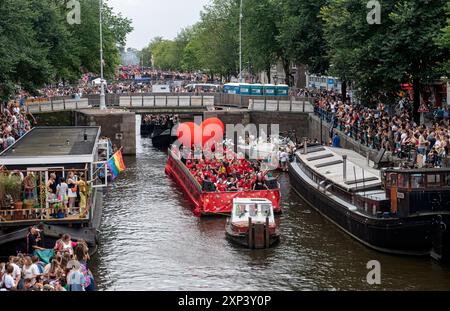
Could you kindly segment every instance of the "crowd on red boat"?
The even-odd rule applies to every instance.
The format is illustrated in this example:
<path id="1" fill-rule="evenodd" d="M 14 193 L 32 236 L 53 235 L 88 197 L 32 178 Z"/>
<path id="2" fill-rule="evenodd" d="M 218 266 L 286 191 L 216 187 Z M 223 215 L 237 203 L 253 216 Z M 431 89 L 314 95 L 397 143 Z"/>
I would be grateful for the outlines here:
<path id="1" fill-rule="evenodd" d="M 384 149 L 391 152 L 399 158 L 416 161 L 419 154 L 423 165 L 438 167 L 443 165 L 449 151 L 450 141 L 450 126 L 447 114 L 437 114 L 434 120 L 420 125 L 414 121 L 411 111 L 405 108 L 401 109 L 396 113 L 388 113 L 387 107 L 381 103 L 375 108 L 370 108 L 347 101 L 343 102 L 337 94 L 331 93 L 326 93 L 316 99 L 315 112 L 322 118 L 332 124 L 332 128 L 335 128 L 366 146 L 378 150 Z"/>
<path id="2" fill-rule="evenodd" d="M 261 161 L 249 161 L 244 158 L 236 158 L 230 159 L 227 157 L 224 159 L 209 159 L 204 157 L 201 159 L 191 159 L 185 160 L 185 165 L 203 188 L 204 191 L 215 192 L 243 191 L 260 190 L 264 190 L 269 189 L 265 181 L 273 175 L 269 171 L 262 168 Z M 224 147 L 224 152 L 227 153 L 226 147 Z"/>
<path id="3" fill-rule="evenodd" d="M 19 254 L 15 256 L 10 256 L 8 262 L 0 263 L 0 291 L 91 291 L 95 290 L 94 278 L 88 267 L 89 255 L 89 249 L 86 242 L 81 240 L 74 242 L 68 234 L 64 234 L 56 243 L 52 250 L 46 250 L 40 246 L 41 239 L 39 229 L 31 227 L 27 236 L 27 254 Z"/>

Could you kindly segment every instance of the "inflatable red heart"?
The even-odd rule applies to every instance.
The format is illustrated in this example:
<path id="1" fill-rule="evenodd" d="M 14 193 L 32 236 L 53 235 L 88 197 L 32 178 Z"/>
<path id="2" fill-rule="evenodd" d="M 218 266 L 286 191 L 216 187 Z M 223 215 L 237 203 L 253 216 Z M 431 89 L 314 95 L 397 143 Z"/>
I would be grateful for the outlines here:
<path id="1" fill-rule="evenodd" d="M 193 122 L 187 122 L 179 125 L 177 132 L 178 141 L 183 145 L 186 147 L 190 147 L 197 142 L 197 143 L 201 142 L 201 131 L 200 127 Z M 197 136 L 197 141 L 196 139 Z"/>
<path id="2" fill-rule="evenodd" d="M 220 119 L 213 117 L 215 118 L 210 118 L 203 121 L 201 125 L 203 134 L 202 137 L 202 142 L 203 146 L 207 145 L 212 146 L 214 143 L 222 141 L 224 136 L 225 131 L 225 127 L 223 123 Z"/>

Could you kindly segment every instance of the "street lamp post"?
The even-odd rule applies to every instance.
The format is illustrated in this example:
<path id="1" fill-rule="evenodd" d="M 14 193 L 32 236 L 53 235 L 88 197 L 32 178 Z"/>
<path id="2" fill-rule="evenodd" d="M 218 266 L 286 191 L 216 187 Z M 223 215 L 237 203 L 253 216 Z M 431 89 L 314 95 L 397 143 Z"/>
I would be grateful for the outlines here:
<path id="1" fill-rule="evenodd" d="M 243 9 L 243 0 L 240 0 L 240 7 L 239 26 L 239 38 L 240 42 L 239 61 L 240 65 L 239 70 L 239 82 L 242 82 L 242 27 Z"/>
<path id="2" fill-rule="evenodd" d="M 100 0 L 100 9 L 99 7 L 100 13 L 100 23 L 99 21 L 100 27 L 100 57 L 101 77 L 101 83 L 100 104 L 100 109 L 105 111 L 106 107 L 105 93 L 104 84 L 104 70 L 103 49 L 103 39 L 102 22 L 102 18 L 103 0 Z"/>

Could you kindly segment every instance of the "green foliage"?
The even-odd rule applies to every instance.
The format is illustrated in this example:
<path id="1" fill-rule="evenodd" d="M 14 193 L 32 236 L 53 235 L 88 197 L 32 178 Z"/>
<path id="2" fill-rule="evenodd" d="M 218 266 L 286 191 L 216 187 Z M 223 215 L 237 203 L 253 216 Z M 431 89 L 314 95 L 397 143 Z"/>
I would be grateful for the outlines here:
<path id="1" fill-rule="evenodd" d="M 246 0 L 243 6 L 243 43 L 244 57 L 245 61 L 249 63 L 255 72 L 267 71 L 266 72 L 270 78 L 270 69 L 272 64 L 276 63 L 278 59 L 282 54 L 281 48 L 277 40 L 279 34 L 279 30 L 277 24 L 281 17 L 281 13 L 277 5 L 277 1 L 271 0 Z"/>
<path id="2" fill-rule="evenodd" d="M 5 175 L 1 175 L 0 178 L 0 184 L 2 189 L 4 189 L 6 195 L 10 195 L 13 199 L 15 202 L 20 201 L 21 197 L 22 189 L 22 182 L 21 178 L 17 175 L 11 175 L 9 176 Z"/>
<path id="3" fill-rule="evenodd" d="M 325 23 L 325 36 L 329 50 L 328 54 L 332 67 L 332 72 L 340 77 L 345 81 L 351 81 L 358 92 L 359 97 L 366 103 L 381 101 L 393 104 L 402 83 L 413 83 L 418 94 L 421 84 L 431 82 L 440 77 L 442 73 L 442 64 L 448 56 L 448 51 L 436 44 L 436 37 L 444 26 L 446 20 L 443 10 L 447 1 L 408 0 L 388 1 L 380 2 L 382 6 L 381 25 L 369 25 L 366 18 L 369 11 L 366 7 L 368 1 L 362 0 L 329 0 L 326 6 L 321 8 L 321 15 Z M 419 98 L 417 97 L 415 103 L 418 109 Z"/>
<path id="4" fill-rule="evenodd" d="M 327 45 L 324 39 L 323 20 L 319 17 L 320 10 L 327 0 L 304 1 L 292 0 L 280 1 L 283 15 L 278 25 L 279 29 L 278 41 L 280 45 L 285 52 L 285 57 L 299 64 L 307 65 L 309 73 L 322 74 L 326 72 L 328 68 Z"/>
<path id="5" fill-rule="evenodd" d="M 65 0 L 1 0 L 0 5 L 0 58 L 0 99 L 6 99 L 15 92 L 17 85 L 31 92 L 46 84 L 62 81 L 75 82 L 83 71 L 99 72 L 99 1 L 87 0 L 80 0 L 81 6 L 81 24 L 70 25 L 67 21 L 68 11 Z M 120 60 L 118 47 L 125 44 L 126 35 L 132 31 L 131 21 L 113 13 L 111 9 L 105 4 L 103 11 L 104 17 L 104 42 L 105 76 L 111 77 Z"/>
<path id="6" fill-rule="evenodd" d="M 441 34 L 437 37 L 436 41 L 442 48 L 447 49 L 447 52 L 450 48 L 450 0 L 447 4 L 446 8 L 447 22 L 446 26 L 442 29 Z M 447 59 L 443 65 L 443 69 L 446 73 L 446 75 L 449 79 L 450 71 L 450 59 L 447 58 Z"/>
<path id="7" fill-rule="evenodd" d="M 200 70 L 213 74 L 217 74 L 227 76 L 236 75 L 239 67 L 238 61 L 239 43 L 238 39 L 239 13 L 239 0 L 212 0 L 210 5 L 206 6 L 201 14 L 201 21 L 192 27 L 182 30 L 174 40 L 162 40 L 162 38 L 154 39 L 147 48 L 141 51 L 141 53 L 147 53 L 151 51 L 155 67 L 161 69 L 181 70 L 190 71 Z"/>

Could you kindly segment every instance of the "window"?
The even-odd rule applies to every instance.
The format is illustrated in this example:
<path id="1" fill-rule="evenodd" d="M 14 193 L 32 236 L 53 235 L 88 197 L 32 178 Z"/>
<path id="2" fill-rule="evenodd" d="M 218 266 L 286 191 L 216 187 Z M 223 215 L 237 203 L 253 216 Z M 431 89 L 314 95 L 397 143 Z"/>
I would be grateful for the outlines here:
<path id="1" fill-rule="evenodd" d="M 425 186 L 424 183 L 424 176 L 421 174 L 414 174 L 412 175 L 411 176 L 411 184 L 413 189 L 423 188 Z"/>
<path id="2" fill-rule="evenodd" d="M 234 214 L 240 218 L 245 215 L 246 211 L 245 206 L 244 204 L 240 204 L 238 206 L 237 204 L 236 210 L 236 214 Z"/>
<path id="3" fill-rule="evenodd" d="M 257 215 L 257 208 L 256 204 L 250 204 L 252 205 L 248 205 L 249 209 L 250 218 L 251 217 L 256 217 Z"/>
<path id="4" fill-rule="evenodd" d="M 261 205 L 261 215 L 264 217 L 270 217 L 271 215 L 271 205 L 269 204 L 265 204 Z"/>
<path id="5" fill-rule="evenodd" d="M 400 174 L 398 178 L 398 187 L 403 188 L 409 188 L 409 175 L 407 174 Z"/>
<path id="6" fill-rule="evenodd" d="M 433 174 L 431 175 L 427 175 L 427 186 L 432 187 L 438 187 L 440 186 L 441 176 L 437 174 Z"/>
<path id="7" fill-rule="evenodd" d="M 447 175 L 447 186 L 450 186 L 450 173 L 448 174 Z"/>
<path id="8" fill-rule="evenodd" d="M 386 184 L 389 185 L 391 184 L 391 173 L 385 173 L 384 176 Z"/>

